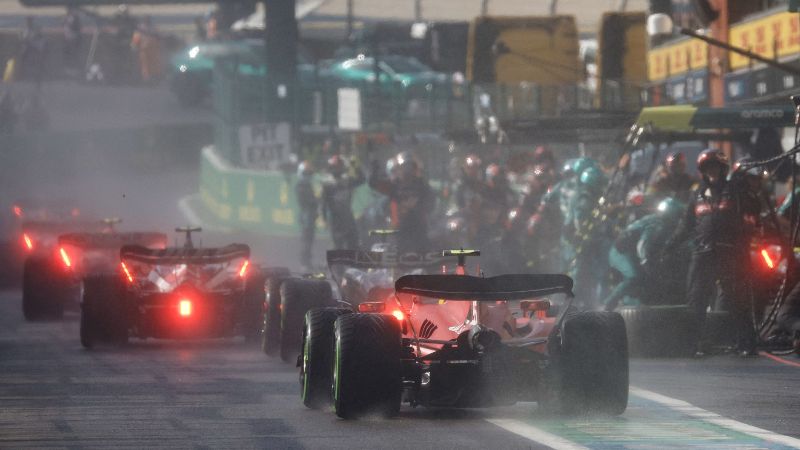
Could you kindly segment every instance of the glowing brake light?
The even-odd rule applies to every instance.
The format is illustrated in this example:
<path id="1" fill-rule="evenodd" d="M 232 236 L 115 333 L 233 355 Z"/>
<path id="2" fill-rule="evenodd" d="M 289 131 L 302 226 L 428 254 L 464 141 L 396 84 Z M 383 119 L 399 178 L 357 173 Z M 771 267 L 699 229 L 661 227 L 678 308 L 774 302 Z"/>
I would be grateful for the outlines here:
<path id="1" fill-rule="evenodd" d="M 26 247 L 29 251 L 32 250 L 33 250 L 33 242 L 31 238 L 26 234 L 23 234 L 23 240 Z"/>
<path id="2" fill-rule="evenodd" d="M 764 261 L 768 268 L 773 269 L 774 269 L 775 265 L 774 262 L 768 252 L 767 249 L 762 249 L 761 252 L 762 257 Z"/>
<path id="3" fill-rule="evenodd" d="M 127 266 L 124 262 L 121 262 L 121 267 L 129 282 L 133 283 L 134 279 Z"/>
<path id="4" fill-rule="evenodd" d="M 14 205 L 12 209 L 13 209 L 13 213 L 18 217 L 21 217 L 23 212 L 21 207 L 17 205 Z"/>
<path id="5" fill-rule="evenodd" d="M 66 267 L 69 268 L 72 266 L 69 256 L 63 247 L 61 247 L 59 251 L 63 262 Z"/>
<path id="6" fill-rule="evenodd" d="M 249 264 L 249 260 L 245 260 L 241 267 L 241 268 L 239 271 L 239 276 L 243 279 L 246 275 Z"/>
<path id="7" fill-rule="evenodd" d="M 182 299 L 179 303 L 179 315 L 183 317 L 187 317 L 191 315 L 192 313 L 192 304 L 190 300 L 186 299 Z"/>
<path id="8" fill-rule="evenodd" d="M 391 312 L 391 314 L 399 321 L 403 321 L 405 319 L 405 315 L 401 310 L 397 309 Z"/>

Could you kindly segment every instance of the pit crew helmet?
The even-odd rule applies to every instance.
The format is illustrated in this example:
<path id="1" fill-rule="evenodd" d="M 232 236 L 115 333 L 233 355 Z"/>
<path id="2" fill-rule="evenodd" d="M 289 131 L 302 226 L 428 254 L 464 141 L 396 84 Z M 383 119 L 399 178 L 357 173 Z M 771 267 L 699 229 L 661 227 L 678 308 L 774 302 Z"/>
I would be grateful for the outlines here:
<path id="1" fill-rule="evenodd" d="M 755 162 L 753 158 L 749 157 L 742 157 L 735 162 L 732 169 L 732 173 L 740 172 L 745 175 L 762 178 L 769 174 L 762 168 L 758 166 L 753 166 L 748 168 L 744 168 L 745 165 Z"/>
<path id="2" fill-rule="evenodd" d="M 327 162 L 327 166 L 328 170 L 332 175 L 337 176 L 341 175 L 345 170 L 345 163 L 343 158 L 339 155 L 334 155 L 329 158 Z"/>
<path id="3" fill-rule="evenodd" d="M 468 154 L 464 159 L 462 163 L 462 170 L 464 174 L 471 178 L 475 178 L 479 177 L 480 173 L 480 169 L 482 165 L 482 160 L 475 154 Z"/>
<path id="4" fill-rule="evenodd" d="M 730 165 L 728 159 L 722 151 L 715 149 L 705 149 L 698 156 L 697 163 L 697 167 L 700 172 L 704 172 L 709 165 L 716 163 L 723 169 L 723 175 L 727 173 Z"/>
<path id="5" fill-rule="evenodd" d="M 670 152 L 665 159 L 665 166 L 669 172 L 674 172 L 679 169 L 681 170 L 685 169 L 686 165 L 686 159 L 685 155 L 681 152 Z"/>
<path id="6" fill-rule="evenodd" d="M 658 215 L 664 216 L 670 218 L 674 218 L 679 217 L 686 207 L 683 203 L 676 199 L 671 197 L 667 197 L 658 203 L 656 210 Z"/>
<path id="7" fill-rule="evenodd" d="M 304 160 L 298 164 L 297 171 L 297 176 L 300 178 L 305 178 L 310 176 L 314 174 L 314 169 L 312 163 L 308 160 Z"/>
<path id="8" fill-rule="evenodd" d="M 486 167 L 485 176 L 485 182 L 490 188 L 494 188 L 508 184 L 508 179 L 505 171 L 499 164 L 493 163 Z"/>
<path id="9" fill-rule="evenodd" d="M 607 180 L 604 173 L 600 169 L 596 167 L 589 167 L 584 170 L 581 174 L 579 179 L 581 184 L 592 190 L 599 190 L 606 186 Z"/>
<path id="10" fill-rule="evenodd" d="M 395 159 L 399 177 L 402 178 L 407 178 L 421 175 L 422 165 L 416 157 L 415 155 L 408 151 L 402 151 L 396 155 Z"/>

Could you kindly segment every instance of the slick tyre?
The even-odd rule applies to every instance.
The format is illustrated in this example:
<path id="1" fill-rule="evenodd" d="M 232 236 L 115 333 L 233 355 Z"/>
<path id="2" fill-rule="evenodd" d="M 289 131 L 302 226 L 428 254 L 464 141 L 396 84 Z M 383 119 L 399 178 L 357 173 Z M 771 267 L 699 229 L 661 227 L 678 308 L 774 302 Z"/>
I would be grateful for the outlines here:
<path id="1" fill-rule="evenodd" d="M 288 269 L 286 276 L 278 275 L 267 275 L 265 285 L 265 304 L 262 319 L 261 348 L 263 353 L 269 356 L 276 356 L 280 350 L 281 302 L 280 287 L 283 282 L 288 276 Z"/>
<path id="2" fill-rule="evenodd" d="M 335 356 L 333 376 L 333 397 L 336 416 L 346 419 L 353 419 L 365 414 L 378 413 L 388 417 L 396 415 L 399 411 L 402 391 L 401 334 L 400 324 L 393 316 L 373 314 L 356 314 L 341 315 L 335 322 Z"/>
<path id="3" fill-rule="evenodd" d="M 32 321 L 62 318 L 64 306 L 62 300 L 63 294 L 60 290 L 62 286 L 61 280 L 62 274 L 56 273 L 51 262 L 46 258 L 29 258 L 24 262 L 23 271 L 22 302 L 23 315 L 27 321 Z"/>
<path id="4" fill-rule="evenodd" d="M 552 396 L 544 402 L 545 409 L 552 413 L 572 415 L 579 414 L 621 415 L 628 406 L 629 372 L 627 344 L 624 321 L 619 314 L 612 312 L 583 312 L 567 317 L 563 325 L 561 347 L 554 357 L 555 377 L 549 379 Z"/>
<path id="5" fill-rule="evenodd" d="M 293 362 L 301 352 L 304 316 L 308 310 L 314 307 L 332 306 L 334 304 L 330 285 L 327 281 L 292 278 L 284 281 L 280 289 L 281 302 L 280 345 L 280 357 L 285 362 Z"/>
<path id="6" fill-rule="evenodd" d="M 127 343 L 128 339 L 128 313 L 125 306 L 123 292 L 119 279 L 112 275 L 98 275 L 87 277 L 84 281 L 84 289 L 81 307 L 81 317 L 80 330 L 81 344 L 88 349 L 92 348 L 98 343 L 109 343 L 120 345 Z"/>
<path id="7" fill-rule="evenodd" d="M 624 307 L 618 310 L 625 322 L 630 352 L 631 356 L 642 357 L 687 357 L 692 355 L 695 349 L 695 317 L 693 312 L 687 305 L 642 306 L 633 307 Z"/>
<path id="8" fill-rule="evenodd" d="M 335 345 L 334 344 L 334 325 L 337 318 L 353 311 L 343 308 L 315 308 L 308 311 L 305 315 L 303 337 L 303 346 L 300 371 L 301 398 L 305 406 L 312 409 L 322 408 L 330 404 L 332 399 L 332 382 Z"/>
<path id="9" fill-rule="evenodd" d="M 262 325 L 263 311 L 266 297 L 265 290 L 266 275 L 256 267 L 252 267 L 250 273 L 245 281 L 245 287 L 241 320 L 242 330 L 246 342 L 251 343 L 257 343 L 262 330 Z"/>

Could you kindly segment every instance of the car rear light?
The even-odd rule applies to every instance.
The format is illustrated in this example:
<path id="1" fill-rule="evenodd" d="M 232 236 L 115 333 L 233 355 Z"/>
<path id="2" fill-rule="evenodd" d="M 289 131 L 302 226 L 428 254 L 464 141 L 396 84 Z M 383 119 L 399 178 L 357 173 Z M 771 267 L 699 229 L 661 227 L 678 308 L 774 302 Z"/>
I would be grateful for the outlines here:
<path id="1" fill-rule="evenodd" d="M 65 266 L 65 267 L 69 268 L 72 266 L 71 259 L 70 259 L 68 254 L 65 249 L 62 246 L 59 250 L 60 255 Z"/>
<path id="2" fill-rule="evenodd" d="M 121 262 L 121 267 L 126 277 L 130 283 L 133 283 L 134 279 L 130 271 L 125 263 L 126 262 Z"/>
<path id="3" fill-rule="evenodd" d="M 12 209 L 15 216 L 20 217 L 22 216 L 23 212 L 21 207 L 17 205 L 14 205 Z"/>
<path id="4" fill-rule="evenodd" d="M 363 302 L 358 305 L 358 311 L 364 313 L 379 313 L 385 311 L 385 303 L 381 302 Z"/>
<path id="5" fill-rule="evenodd" d="M 761 251 L 761 255 L 764 261 L 764 262 L 769 269 L 773 269 L 775 268 L 775 264 L 767 249 L 762 249 Z"/>
<path id="6" fill-rule="evenodd" d="M 192 302 L 187 299 L 183 299 L 179 301 L 179 315 L 183 317 L 187 317 L 191 315 L 192 313 Z"/>
<path id="7" fill-rule="evenodd" d="M 405 319 L 405 315 L 401 310 L 397 309 L 391 312 L 391 314 L 399 321 L 403 321 Z"/>
<path id="8" fill-rule="evenodd" d="M 249 266 L 249 260 L 245 260 L 242 265 L 239 271 L 239 275 L 242 279 L 243 278 L 246 276 L 247 270 Z"/>
<path id="9" fill-rule="evenodd" d="M 33 242 L 29 235 L 27 234 L 23 234 L 23 239 L 26 249 L 30 251 L 33 250 Z"/>

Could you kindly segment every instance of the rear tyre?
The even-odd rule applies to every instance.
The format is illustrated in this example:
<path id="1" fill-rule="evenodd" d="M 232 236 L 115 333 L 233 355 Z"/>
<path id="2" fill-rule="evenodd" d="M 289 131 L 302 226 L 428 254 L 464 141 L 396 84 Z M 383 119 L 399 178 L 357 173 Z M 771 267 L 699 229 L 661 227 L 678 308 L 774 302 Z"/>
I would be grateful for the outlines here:
<path id="1" fill-rule="evenodd" d="M 561 347 L 554 357 L 554 372 L 549 381 L 550 386 L 544 386 L 549 395 L 543 400 L 543 407 L 550 412 L 571 415 L 583 413 L 595 413 L 611 415 L 621 415 L 627 407 L 629 383 L 628 353 L 624 321 L 619 314 L 611 312 L 583 312 L 567 317 L 563 325 Z"/>
<path id="2" fill-rule="evenodd" d="M 81 344 L 88 350 L 98 343 L 111 343 L 123 346 L 128 340 L 128 315 L 125 307 L 123 291 L 119 279 L 112 275 L 96 275 L 88 277 L 84 280 L 84 291 L 81 306 L 81 317 L 80 330 Z"/>
<path id="3" fill-rule="evenodd" d="M 337 318 L 342 315 L 352 313 L 350 309 L 340 308 L 314 308 L 307 312 L 305 316 L 303 338 L 303 346 L 300 375 L 301 391 L 301 398 L 305 406 L 312 409 L 317 409 L 329 405 L 332 399 L 331 389 L 335 346 L 334 345 L 334 325 Z"/>
<path id="4" fill-rule="evenodd" d="M 348 314 L 338 318 L 335 323 L 335 356 L 333 376 L 333 395 L 336 415 L 345 419 L 352 419 L 368 413 L 376 412 L 388 417 L 394 416 L 399 412 L 402 392 L 401 331 L 399 321 L 390 315 L 367 314 Z"/>
<path id="5" fill-rule="evenodd" d="M 647 306 L 625 307 L 618 310 L 625 322 L 631 356 L 644 357 L 689 357 L 694 353 L 696 345 L 695 316 L 694 312 L 686 305 L 668 305 L 663 306 Z"/>
<path id="6" fill-rule="evenodd" d="M 327 281 L 321 280 L 297 279 L 287 279 L 282 284 L 280 290 L 281 297 L 280 352 L 281 359 L 285 362 L 291 362 L 296 360 L 301 351 L 302 344 L 303 324 L 304 316 L 309 309 L 316 307 L 332 306 L 334 304 L 330 285 Z"/>
<path id="7" fill-rule="evenodd" d="M 59 319 L 63 317 L 63 293 L 61 289 L 66 288 L 60 282 L 64 275 L 53 270 L 52 263 L 48 258 L 27 258 L 24 264 L 23 271 L 22 301 L 23 315 L 27 321 L 35 321 L 49 319 Z"/>
<path id="8" fill-rule="evenodd" d="M 277 355 L 280 349 L 280 310 L 281 301 L 280 288 L 282 283 L 288 276 L 288 268 L 285 275 L 275 274 L 271 274 L 267 275 L 265 285 L 265 300 L 262 318 L 261 348 L 263 353 L 269 356 Z"/>

